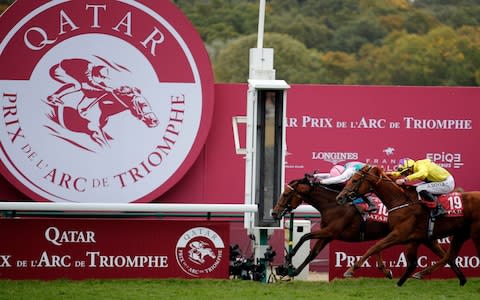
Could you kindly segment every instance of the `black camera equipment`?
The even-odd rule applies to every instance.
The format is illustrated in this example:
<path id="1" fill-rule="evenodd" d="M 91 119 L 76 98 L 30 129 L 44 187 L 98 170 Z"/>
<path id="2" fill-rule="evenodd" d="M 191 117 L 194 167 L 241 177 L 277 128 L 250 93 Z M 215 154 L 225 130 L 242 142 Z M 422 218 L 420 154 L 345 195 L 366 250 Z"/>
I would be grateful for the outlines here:
<path id="1" fill-rule="evenodd" d="M 235 279 L 237 278 L 245 280 L 264 281 L 266 274 L 266 267 L 265 262 L 268 262 L 270 267 L 270 275 L 268 279 L 268 282 L 276 281 L 276 278 L 273 269 L 272 263 L 276 253 L 270 245 L 264 254 L 264 262 L 261 260 L 254 263 L 253 253 L 250 258 L 245 258 L 242 254 L 241 250 L 237 244 L 230 246 L 230 251 L 229 260 L 230 258 L 229 272 L 230 278 Z"/>
<path id="2" fill-rule="evenodd" d="M 230 252 L 229 259 L 230 257 L 229 270 L 229 274 L 233 279 L 238 278 L 245 280 L 252 280 L 251 271 L 253 267 L 253 258 L 248 259 L 242 256 L 239 246 L 235 244 L 236 245 L 230 246 Z"/>
<path id="3" fill-rule="evenodd" d="M 268 246 L 265 253 L 264 254 L 264 258 L 270 263 L 272 263 L 276 254 L 276 250 L 275 252 L 271 246 Z"/>

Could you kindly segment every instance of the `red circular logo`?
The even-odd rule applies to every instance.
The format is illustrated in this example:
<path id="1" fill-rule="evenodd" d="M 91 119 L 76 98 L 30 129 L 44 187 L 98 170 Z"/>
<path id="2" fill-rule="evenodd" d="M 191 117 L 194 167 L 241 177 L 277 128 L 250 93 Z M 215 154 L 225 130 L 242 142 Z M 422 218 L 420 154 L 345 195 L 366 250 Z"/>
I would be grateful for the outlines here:
<path id="1" fill-rule="evenodd" d="M 185 232 L 179 239 L 176 246 L 176 256 L 177 262 L 183 271 L 193 277 L 201 277 L 213 272 L 217 269 L 225 255 L 225 246 L 223 241 L 219 235 L 214 230 L 204 227 L 195 227 Z"/>
<path id="2" fill-rule="evenodd" d="M 213 110 L 213 77 L 209 59 L 200 37 L 182 13 L 169 1 L 109 1 L 101 4 L 84 1 L 26 1 L 18 0 L 0 17 L 0 86 L 3 105 L 3 119 L 0 132 L 2 174 L 21 191 L 39 201 L 102 202 L 128 203 L 152 201 L 174 185 L 192 165 L 203 147 L 210 127 Z"/>

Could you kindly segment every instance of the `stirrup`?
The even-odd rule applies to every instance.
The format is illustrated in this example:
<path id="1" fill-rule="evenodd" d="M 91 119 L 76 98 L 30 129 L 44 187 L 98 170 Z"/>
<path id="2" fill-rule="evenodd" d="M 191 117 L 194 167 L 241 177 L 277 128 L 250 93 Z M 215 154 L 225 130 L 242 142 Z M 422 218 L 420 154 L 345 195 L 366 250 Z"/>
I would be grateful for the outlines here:
<path id="1" fill-rule="evenodd" d="M 436 217 L 446 214 L 446 210 L 442 207 L 444 206 L 438 204 L 435 208 L 432 208 L 432 217 Z"/>

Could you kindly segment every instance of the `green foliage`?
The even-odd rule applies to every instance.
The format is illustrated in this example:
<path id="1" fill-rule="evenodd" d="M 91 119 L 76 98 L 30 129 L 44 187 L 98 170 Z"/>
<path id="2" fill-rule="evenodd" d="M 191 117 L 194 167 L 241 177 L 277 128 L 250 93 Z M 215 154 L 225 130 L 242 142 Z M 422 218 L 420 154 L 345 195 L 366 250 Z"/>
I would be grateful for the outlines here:
<path id="1" fill-rule="evenodd" d="M 342 51 L 350 53 L 356 53 L 363 45 L 368 43 L 379 44 L 381 41 L 388 33 L 375 16 L 371 15 L 366 15 L 365 17 L 359 18 L 348 24 L 338 29 L 335 33 L 332 43 L 331 50 L 338 51 Z"/>
<path id="2" fill-rule="evenodd" d="M 272 46 L 275 50 L 275 66 L 277 77 L 293 83 L 318 83 L 428 85 L 478 85 L 478 75 L 480 67 L 478 60 L 479 43 L 473 42 L 469 36 L 458 32 L 462 26 L 469 25 L 476 29 L 480 15 L 478 1 L 468 0 L 460 1 L 360 0 L 267 0 L 265 31 L 286 34 L 285 43 L 275 42 Z M 216 11 L 223 7 L 222 14 L 224 27 L 217 29 L 209 18 L 204 19 L 199 30 L 206 41 L 215 69 L 216 81 L 245 82 L 248 75 L 248 49 L 255 46 L 256 19 L 258 15 L 258 1 L 222 1 L 222 6 L 216 1 L 203 0 L 202 4 L 210 7 L 209 11 Z M 237 14 L 239 9 L 252 16 L 240 20 L 249 26 L 231 26 L 234 22 L 228 15 Z M 294 59 L 283 59 L 282 55 L 288 57 L 303 55 Z M 214 36 L 212 32 L 218 33 L 213 40 L 207 37 Z M 450 35 L 445 30 L 445 26 L 450 27 Z M 250 11 L 241 5 L 250 5 Z M 433 38 L 443 32 L 442 38 Z M 213 44 L 225 46 L 217 49 Z"/>
<path id="3" fill-rule="evenodd" d="M 434 16 L 431 15 L 426 12 L 421 10 L 411 12 L 406 15 L 405 30 L 410 33 L 422 34 L 426 34 L 432 29 L 439 25 L 439 23 Z"/>
<path id="4" fill-rule="evenodd" d="M 478 37 L 480 25 L 480 0 L 276 0 L 266 0 L 265 29 L 267 33 L 265 47 L 274 47 L 276 77 L 292 83 L 321 83 L 411 85 L 454 85 L 479 86 L 480 68 L 480 42 Z M 248 59 L 249 49 L 256 46 L 259 0 L 172 0 L 187 16 L 194 25 L 204 41 L 214 67 L 217 82 L 245 82 L 248 77 Z M 0 0 L 0 10 L 6 8 L 12 1 Z"/>
<path id="5" fill-rule="evenodd" d="M 264 48 L 274 48 L 276 71 L 276 76 L 286 80 L 291 83 L 307 83 L 311 81 L 319 71 L 320 65 L 320 56 L 316 51 L 307 49 L 302 43 L 287 35 L 276 33 L 266 33 L 264 37 Z M 247 82 L 249 70 L 249 48 L 256 48 L 257 35 L 254 34 L 237 39 L 226 45 L 226 47 L 219 52 L 214 69 L 217 82 Z"/>
<path id="6" fill-rule="evenodd" d="M 367 84 L 408 85 L 430 85 L 469 86 L 478 85 L 476 74 L 480 65 L 479 57 L 480 43 L 474 39 L 478 39 L 479 29 L 465 26 L 461 31 L 456 31 L 449 27 L 443 26 L 430 31 L 427 35 L 410 34 L 398 32 L 391 35 L 385 39 L 383 46 L 379 47 L 366 46 L 361 50 L 357 65 L 350 79 L 350 83 Z"/>

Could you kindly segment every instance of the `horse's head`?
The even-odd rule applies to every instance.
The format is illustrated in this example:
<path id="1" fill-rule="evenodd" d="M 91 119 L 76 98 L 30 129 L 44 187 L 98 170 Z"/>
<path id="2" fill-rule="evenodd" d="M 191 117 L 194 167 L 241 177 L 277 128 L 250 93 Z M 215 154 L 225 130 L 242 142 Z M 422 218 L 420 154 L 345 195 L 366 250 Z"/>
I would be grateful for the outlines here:
<path id="1" fill-rule="evenodd" d="M 339 205 L 343 205 L 348 201 L 352 201 L 360 196 L 364 195 L 372 191 L 372 190 L 379 181 L 380 180 L 385 177 L 382 170 L 378 167 L 374 167 L 367 165 L 361 169 L 354 174 L 346 184 L 343 189 L 336 198 Z"/>
<path id="2" fill-rule="evenodd" d="M 159 120 L 153 111 L 149 103 L 141 93 L 140 89 L 135 87 L 123 86 L 119 88 L 112 91 L 113 95 L 126 107 L 131 111 L 132 115 L 146 124 L 149 128 L 155 127 L 159 124 Z"/>
<path id="3" fill-rule="evenodd" d="M 313 189 L 313 177 L 307 174 L 306 174 L 304 178 L 291 181 L 289 184 L 286 184 L 284 190 L 280 196 L 275 206 L 272 210 L 271 214 L 274 219 L 281 219 L 285 214 L 289 213 L 294 209 L 298 207 L 303 201 L 303 197 L 309 194 Z"/>

